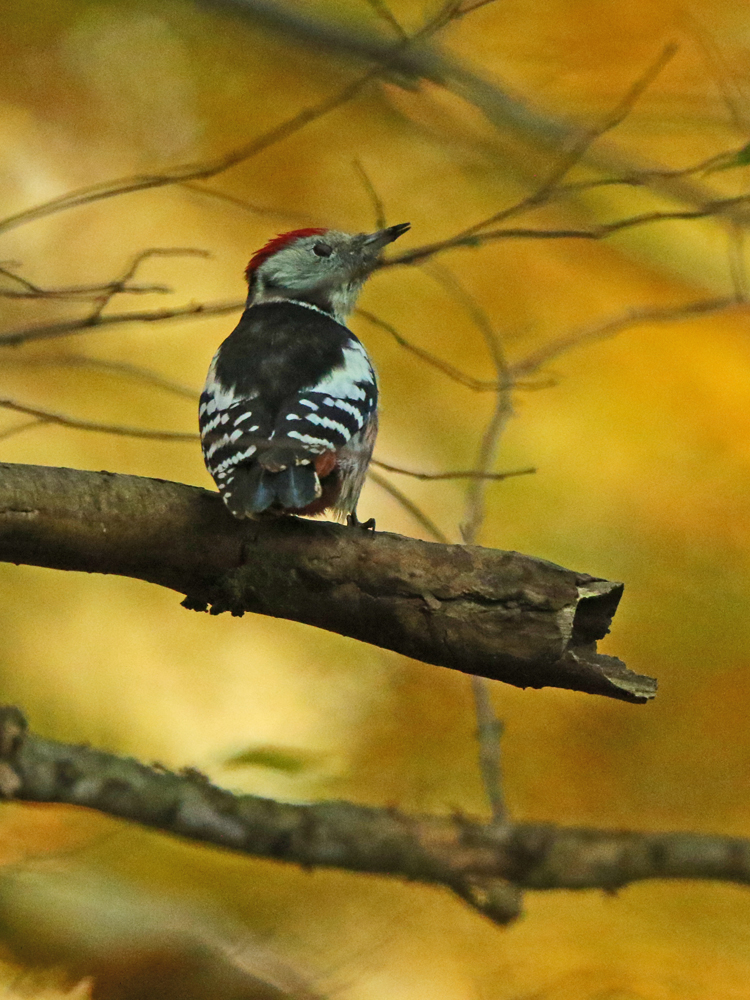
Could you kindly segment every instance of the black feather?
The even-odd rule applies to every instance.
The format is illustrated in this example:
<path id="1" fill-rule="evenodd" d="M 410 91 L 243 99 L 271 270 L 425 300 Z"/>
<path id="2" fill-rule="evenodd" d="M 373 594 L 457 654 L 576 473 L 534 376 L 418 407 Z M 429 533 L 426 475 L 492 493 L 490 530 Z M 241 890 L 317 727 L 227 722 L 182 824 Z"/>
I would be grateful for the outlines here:
<path id="1" fill-rule="evenodd" d="M 289 466 L 277 472 L 271 472 L 255 463 L 238 467 L 233 473 L 225 492 L 225 499 L 230 510 L 237 517 L 252 516 L 274 508 L 298 510 L 304 508 L 315 500 L 318 494 L 317 476 L 311 464 Z"/>
<path id="2" fill-rule="evenodd" d="M 343 363 L 343 348 L 354 335 L 330 316 L 291 302 L 272 302 L 255 305 L 245 310 L 236 328 L 223 343 L 217 358 L 215 374 L 220 383 L 233 389 L 237 396 L 257 393 L 258 403 L 275 416 L 286 400 L 304 386 L 313 385 L 329 371 Z"/>
<path id="3" fill-rule="evenodd" d="M 275 494 L 282 508 L 294 510 L 303 509 L 314 501 L 319 490 L 316 474 L 312 465 L 308 463 L 303 465 L 291 465 L 286 469 L 280 472 L 271 474 L 275 480 L 274 485 Z"/>

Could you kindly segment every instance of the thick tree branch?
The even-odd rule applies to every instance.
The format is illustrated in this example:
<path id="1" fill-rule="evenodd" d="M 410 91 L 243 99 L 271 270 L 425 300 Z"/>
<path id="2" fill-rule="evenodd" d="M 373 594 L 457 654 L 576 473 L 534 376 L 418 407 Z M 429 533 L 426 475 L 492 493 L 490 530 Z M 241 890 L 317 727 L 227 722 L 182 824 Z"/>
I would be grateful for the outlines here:
<path id="1" fill-rule="evenodd" d="M 288 518 L 242 522 L 228 514 L 217 494 L 175 483 L 138 477 L 36 466 L 0 464 L 0 560 L 55 568 L 123 575 L 165 586 L 186 595 L 185 607 L 217 613 L 249 611 L 307 623 L 438 665 L 524 687 L 556 686 L 642 703 L 655 695 L 655 681 L 629 671 L 620 660 L 596 652 L 596 641 L 607 633 L 622 592 L 622 585 L 566 569 L 533 557 L 474 546 L 434 544 L 387 533 L 361 531 L 331 523 Z"/>
<path id="2" fill-rule="evenodd" d="M 15 707 L 0 708 L 0 792 L 5 798 L 83 806 L 201 842 L 310 868 L 332 867 L 446 886 L 494 921 L 505 923 L 518 915 L 516 887 L 534 890 L 598 888 L 611 891 L 643 879 L 709 879 L 750 885 L 750 840 L 691 833 L 655 833 L 558 827 L 551 824 L 483 823 L 458 816 L 407 815 L 398 811 L 333 801 L 302 805 L 278 802 L 249 795 L 235 795 L 209 783 L 200 773 L 189 770 L 178 774 L 83 746 L 72 746 L 29 734 L 22 714 Z"/>

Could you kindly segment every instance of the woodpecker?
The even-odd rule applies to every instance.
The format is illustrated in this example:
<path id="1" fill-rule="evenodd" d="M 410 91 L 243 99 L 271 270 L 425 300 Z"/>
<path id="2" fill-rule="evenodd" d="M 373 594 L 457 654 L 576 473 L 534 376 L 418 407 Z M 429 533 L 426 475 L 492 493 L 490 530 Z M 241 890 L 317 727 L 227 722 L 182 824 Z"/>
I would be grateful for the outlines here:
<path id="1" fill-rule="evenodd" d="M 356 507 L 377 434 L 378 385 L 373 366 L 362 343 L 344 324 L 362 287 L 378 260 L 381 249 L 411 228 L 402 223 L 370 234 L 352 234 L 321 228 L 300 229 L 274 237 L 252 257 L 245 272 L 249 289 L 246 308 L 236 328 L 219 347 L 210 365 L 198 412 L 204 460 L 228 509 L 238 518 L 291 514 L 317 515 L 330 510 L 335 518 L 357 524 Z"/>

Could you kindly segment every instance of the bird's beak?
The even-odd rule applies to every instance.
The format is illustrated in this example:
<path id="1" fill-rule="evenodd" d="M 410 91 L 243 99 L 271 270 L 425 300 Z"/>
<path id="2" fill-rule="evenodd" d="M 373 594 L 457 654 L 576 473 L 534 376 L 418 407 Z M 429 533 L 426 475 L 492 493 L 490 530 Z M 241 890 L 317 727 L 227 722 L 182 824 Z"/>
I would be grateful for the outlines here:
<path id="1" fill-rule="evenodd" d="M 385 246 L 398 238 L 410 229 L 410 223 L 399 224 L 380 230 L 365 237 L 364 244 L 367 248 L 376 252 Z"/>

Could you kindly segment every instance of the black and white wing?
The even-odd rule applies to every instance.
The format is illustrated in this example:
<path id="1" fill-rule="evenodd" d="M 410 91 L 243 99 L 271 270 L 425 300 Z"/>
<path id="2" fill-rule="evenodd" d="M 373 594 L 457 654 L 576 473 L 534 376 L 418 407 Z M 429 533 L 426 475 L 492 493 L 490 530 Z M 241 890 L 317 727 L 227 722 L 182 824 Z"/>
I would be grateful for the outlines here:
<path id="1" fill-rule="evenodd" d="M 350 331 L 331 318 L 290 302 L 252 307 L 214 357 L 201 398 L 199 416 L 205 462 L 229 508 L 238 516 L 247 516 L 271 508 L 315 513 L 334 505 L 339 512 L 354 509 L 374 443 L 378 394 L 376 377 L 364 347 Z M 320 483 L 328 476 L 328 492 Z"/>

